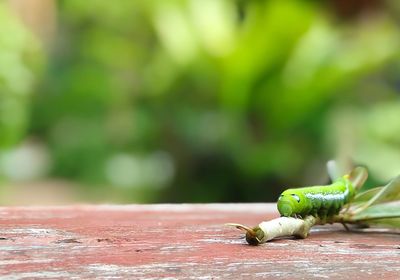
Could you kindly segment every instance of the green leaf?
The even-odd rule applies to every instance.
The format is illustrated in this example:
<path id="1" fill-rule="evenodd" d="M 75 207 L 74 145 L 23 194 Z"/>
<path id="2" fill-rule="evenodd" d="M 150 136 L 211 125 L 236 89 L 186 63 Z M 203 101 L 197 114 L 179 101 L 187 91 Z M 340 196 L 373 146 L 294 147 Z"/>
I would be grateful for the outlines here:
<path id="1" fill-rule="evenodd" d="M 400 198 L 400 176 L 398 176 L 395 178 L 382 188 L 357 211 L 359 213 L 363 212 L 371 206 L 376 204 L 381 203 L 399 200 Z"/>
<path id="2" fill-rule="evenodd" d="M 336 180 L 341 177 L 344 173 L 342 173 L 336 161 L 334 160 L 329 160 L 326 165 L 327 169 L 327 172 L 332 182 Z"/>
<path id="3" fill-rule="evenodd" d="M 361 188 L 364 184 L 368 177 L 368 173 L 366 168 L 362 167 L 355 167 L 349 174 L 349 179 L 357 190 Z"/>
<path id="4" fill-rule="evenodd" d="M 352 203 L 365 202 L 369 200 L 377 194 L 383 187 L 376 187 L 357 194 L 352 202 Z"/>
<path id="5" fill-rule="evenodd" d="M 382 219 L 395 218 L 400 218 L 400 201 L 394 201 L 396 202 L 383 203 L 371 206 L 367 208 L 361 212 L 354 215 L 350 217 L 350 221 L 365 221 Z"/>
<path id="6" fill-rule="evenodd" d="M 396 228 L 400 228 L 400 218 L 389 218 L 387 219 L 382 219 L 370 220 L 365 223 L 369 225 L 371 226 L 388 227 Z"/>

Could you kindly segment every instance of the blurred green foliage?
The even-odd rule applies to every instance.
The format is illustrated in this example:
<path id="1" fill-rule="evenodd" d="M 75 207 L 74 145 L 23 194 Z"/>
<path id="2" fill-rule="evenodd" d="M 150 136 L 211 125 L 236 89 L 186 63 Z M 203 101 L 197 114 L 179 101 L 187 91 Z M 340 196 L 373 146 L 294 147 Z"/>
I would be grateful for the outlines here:
<path id="1" fill-rule="evenodd" d="M 41 54 L 38 42 L 35 39 L 13 15 L 9 11 L 2 1 L 0 3 L 0 94 L 0 148 L 8 147 L 13 144 L 24 136 L 26 131 L 29 108 L 29 95 L 32 91 L 34 80 L 34 75 L 39 69 L 41 58 Z"/>
<path id="2" fill-rule="evenodd" d="M 33 36 L 4 5 L 0 6 L 0 130 L 0 148 L 8 152 L 12 143 L 16 148 L 24 140 L 33 138 L 44 145 L 51 161 L 48 177 L 65 179 L 80 183 L 82 194 L 88 199 L 108 199 L 121 202 L 234 201 L 273 201 L 286 185 L 325 183 L 325 161 L 330 158 L 350 159 L 370 167 L 375 181 L 386 180 L 400 171 L 400 139 L 399 66 L 400 29 L 394 12 L 382 9 L 346 20 L 337 17 L 324 2 L 282 0 L 260 1 L 205 0 L 131 1 L 94 1 L 69 0 L 57 2 L 58 30 L 50 48 L 39 50 Z"/>

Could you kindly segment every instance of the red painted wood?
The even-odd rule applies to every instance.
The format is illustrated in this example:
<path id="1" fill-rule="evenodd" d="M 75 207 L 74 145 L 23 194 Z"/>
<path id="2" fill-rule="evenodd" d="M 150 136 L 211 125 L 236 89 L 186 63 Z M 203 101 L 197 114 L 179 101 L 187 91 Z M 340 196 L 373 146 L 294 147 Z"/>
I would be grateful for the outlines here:
<path id="1" fill-rule="evenodd" d="M 284 239 L 278 240 L 256 247 L 246 245 L 241 232 L 222 225 L 228 222 L 235 222 L 250 225 L 255 225 L 262 221 L 276 217 L 277 213 L 273 204 L 210 204 L 208 205 L 153 205 L 101 206 L 35 207 L 0 208 L 0 276 L 12 279 L 26 279 L 39 278 L 62 279 L 78 278 L 147 279 L 252 279 L 260 278 L 309 279 L 317 278 L 356 279 L 400 279 L 400 235 L 396 233 L 381 233 L 373 232 L 365 233 L 347 232 L 340 226 L 328 225 L 314 229 L 309 238 L 304 240 Z"/>

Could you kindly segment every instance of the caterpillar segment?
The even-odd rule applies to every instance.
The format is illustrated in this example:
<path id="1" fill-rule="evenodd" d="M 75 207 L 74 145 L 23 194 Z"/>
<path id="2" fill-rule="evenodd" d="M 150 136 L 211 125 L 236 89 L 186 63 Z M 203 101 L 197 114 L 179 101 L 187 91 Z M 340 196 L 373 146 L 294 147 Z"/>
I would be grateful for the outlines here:
<path id="1" fill-rule="evenodd" d="M 296 188 L 285 190 L 280 196 L 277 204 L 279 213 L 285 217 L 303 217 L 310 215 L 320 218 L 322 222 L 329 221 L 330 218 L 339 213 L 343 206 L 349 202 L 355 195 L 355 189 L 348 177 L 349 176 L 345 176 L 340 178 L 330 185 L 324 186 L 316 186 L 300 188 Z"/>

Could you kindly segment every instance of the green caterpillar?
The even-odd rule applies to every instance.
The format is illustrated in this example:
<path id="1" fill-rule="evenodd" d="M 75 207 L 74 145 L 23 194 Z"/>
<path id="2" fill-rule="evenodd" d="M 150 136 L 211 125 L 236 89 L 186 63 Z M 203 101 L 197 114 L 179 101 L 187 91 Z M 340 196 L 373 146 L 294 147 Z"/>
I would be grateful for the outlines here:
<path id="1" fill-rule="evenodd" d="M 355 195 L 356 189 L 353 184 L 348 175 L 346 175 L 334 181 L 331 185 L 323 186 L 316 186 L 292 189 L 289 189 L 283 192 L 280 196 L 277 204 L 278 210 L 281 216 L 290 217 L 303 217 L 310 215 L 325 220 L 330 217 L 339 213 L 343 206 L 351 200 Z"/>

